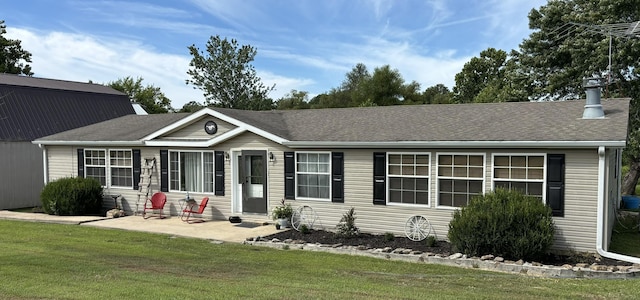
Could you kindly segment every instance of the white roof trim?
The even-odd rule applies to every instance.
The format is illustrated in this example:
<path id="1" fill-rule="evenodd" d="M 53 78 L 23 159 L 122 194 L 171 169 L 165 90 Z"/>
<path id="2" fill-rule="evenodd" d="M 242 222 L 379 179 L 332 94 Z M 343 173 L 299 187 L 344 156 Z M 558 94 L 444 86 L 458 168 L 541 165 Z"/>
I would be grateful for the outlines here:
<path id="1" fill-rule="evenodd" d="M 206 114 L 213 115 L 214 111 L 208 108 L 204 108 L 190 115 L 175 122 L 156 131 L 142 138 L 142 140 L 146 141 L 151 140 L 174 130 L 190 123 L 196 120 Z"/>
<path id="2" fill-rule="evenodd" d="M 162 140 L 162 139 L 146 141 L 143 143 L 147 146 L 156 146 L 179 147 L 194 147 L 198 148 L 203 147 L 205 148 L 223 142 L 243 133 L 247 131 L 247 129 L 242 127 L 238 127 L 214 138 L 209 140 L 202 141 L 198 141 L 174 140 Z"/>
<path id="3" fill-rule="evenodd" d="M 287 140 L 278 136 L 228 116 L 218 112 L 209 108 L 204 108 L 172 124 L 152 133 L 142 138 L 142 140 L 148 142 L 162 135 L 170 132 L 194 121 L 205 115 L 208 115 L 214 117 L 243 129 L 244 130 L 249 131 L 280 144 L 287 142 Z"/>
<path id="4" fill-rule="evenodd" d="M 142 146 L 145 144 L 141 141 L 58 141 L 60 140 L 52 141 L 35 140 L 31 143 L 41 145 L 65 145 L 80 146 L 78 145 L 87 146 Z"/>
<path id="5" fill-rule="evenodd" d="M 607 147 L 625 147 L 627 141 L 407 141 L 385 142 L 347 142 L 325 141 L 287 141 L 282 144 L 291 148 L 590 148 L 602 146 Z"/>

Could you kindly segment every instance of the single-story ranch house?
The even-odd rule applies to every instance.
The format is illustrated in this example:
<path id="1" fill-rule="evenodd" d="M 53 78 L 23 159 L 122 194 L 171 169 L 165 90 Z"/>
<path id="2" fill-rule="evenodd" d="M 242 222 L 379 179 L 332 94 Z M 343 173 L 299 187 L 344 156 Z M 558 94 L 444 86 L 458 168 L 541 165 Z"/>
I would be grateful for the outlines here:
<path id="1" fill-rule="evenodd" d="M 159 165 L 152 179 L 152 189 L 166 192 L 168 199 L 164 212 L 177 215 L 187 192 L 199 201 L 206 196 L 211 199 L 203 217 L 223 220 L 233 216 L 259 221 L 270 220 L 270 211 L 284 199 L 295 207 L 309 205 L 318 216 L 317 223 L 331 230 L 338 224 L 343 214 L 353 207 L 357 217 L 356 224 L 363 232 L 404 234 L 405 221 L 412 216 L 421 215 L 428 218 L 438 239 L 446 238 L 449 222 L 455 209 L 466 205 L 471 197 L 501 187 L 521 189 L 552 207 L 556 226 L 555 248 L 594 252 L 600 247 L 607 249 L 620 195 L 621 150 L 626 146 L 630 99 L 610 99 L 600 102 L 598 89 L 598 105 L 577 101 L 401 106 L 281 111 L 246 111 L 217 108 L 206 108 L 191 114 L 130 115 L 37 139 L 34 143 L 44 148 L 46 181 L 72 176 L 89 176 L 98 178 L 105 187 L 105 193 L 123 194 L 123 206 L 130 212 L 142 209 L 138 197 L 138 184 L 142 165 L 153 157 Z"/>

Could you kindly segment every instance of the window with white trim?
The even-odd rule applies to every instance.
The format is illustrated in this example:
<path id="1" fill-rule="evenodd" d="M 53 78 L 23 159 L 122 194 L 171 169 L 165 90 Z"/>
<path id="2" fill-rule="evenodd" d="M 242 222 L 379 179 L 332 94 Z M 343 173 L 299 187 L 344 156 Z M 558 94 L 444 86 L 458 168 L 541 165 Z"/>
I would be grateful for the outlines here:
<path id="1" fill-rule="evenodd" d="M 388 203 L 418 205 L 429 205 L 429 193 L 430 153 L 387 153 L 387 160 Z"/>
<path id="2" fill-rule="evenodd" d="M 133 164 L 132 154 L 132 150 L 109 150 L 110 172 L 110 176 L 111 180 L 110 185 L 112 186 L 125 187 L 133 187 L 133 169 L 132 162 Z"/>
<path id="3" fill-rule="evenodd" d="M 484 191 L 484 154 L 438 154 L 438 206 L 460 207 L 467 206 L 471 198 L 477 195 L 482 195 Z"/>
<path id="4" fill-rule="evenodd" d="M 326 200 L 330 200 L 331 164 L 331 153 L 325 152 L 296 152 L 296 188 L 297 198 L 319 199 Z"/>
<path id="5" fill-rule="evenodd" d="M 521 191 L 525 194 L 539 198 L 544 200 L 544 180 L 545 162 L 546 158 L 544 154 L 514 154 L 510 155 L 502 154 L 493 154 L 493 184 L 494 188 L 501 188 Z"/>
<path id="6" fill-rule="evenodd" d="M 214 151 L 169 151 L 169 175 L 170 189 L 177 191 L 201 192 L 208 193 L 214 191 Z"/>
<path id="7" fill-rule="evenodd" d="M 90 149 L 92 150 L 84 149 L 85 169 L 85 178 L 93 178 L 100 182 L 101 186 L 107 186 L 106 177 L 107 179 L 106 172 L 107 168 L 106 151 L 104 150 L 98 150 Z"/>
<path id="8" fill-rule="evenodd" d="M 133 159 L 131 150 L 116 150 L 94 149 L 84 149 L 84 165 L 86 178 L 93 178 L 99 181 L 102 186 L 121 187 L 133 188 Z"/>

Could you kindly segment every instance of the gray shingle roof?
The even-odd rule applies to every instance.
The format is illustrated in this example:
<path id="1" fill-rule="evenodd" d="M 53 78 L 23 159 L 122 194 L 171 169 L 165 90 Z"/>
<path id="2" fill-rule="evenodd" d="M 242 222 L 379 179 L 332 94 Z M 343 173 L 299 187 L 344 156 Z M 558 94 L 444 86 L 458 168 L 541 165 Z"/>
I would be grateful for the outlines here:
<path id="1" fill-rule="evenodd" d="M 188 113 L 170 113 L 168 114 L 134 115 L 129 115 L 79 128 L 44 137 L 37 140 L 42 141 L 132 141 L 137 141 L 148 135 L 173 123 L 189 115 Z"/>
<path id="2" fill-rule="evenodd" d="M 239 121 L 293 142 L 378 142 L 445 141 L 459 142 L 480 141 L 626 141 L 630 99 L 611 99 L 602 101 L 606 116 L 604 119 L 582 119 L 584 100 L 551 102 L 524 102 L 502 103 L 400 106 L 306 110 L 270 111 L 246 111 L 216 108 L 214 110 Z M 186 116 L 186 114 L 164 114 L 166 115 L 128 116 L 43 138 L 47 141 L 134 141 L 163 128 Z"/>
<path id="3" fill-rule="evenodd" d="M 629 105 L 629 99 L 611 99 L 602 101 L 607 118 L 587 120 L 582 118 L 585 100 L 549 102 L 523 102 L 501 103 L 402 106 L 308 110 L 250 112 L 215 109 L 235 118 L 269 132 L 276 133 L 273 128 L 277 128 L 280 136 L 292 141 L 383 142 L 408 141 L 581 141 L 626 140 Z"/>

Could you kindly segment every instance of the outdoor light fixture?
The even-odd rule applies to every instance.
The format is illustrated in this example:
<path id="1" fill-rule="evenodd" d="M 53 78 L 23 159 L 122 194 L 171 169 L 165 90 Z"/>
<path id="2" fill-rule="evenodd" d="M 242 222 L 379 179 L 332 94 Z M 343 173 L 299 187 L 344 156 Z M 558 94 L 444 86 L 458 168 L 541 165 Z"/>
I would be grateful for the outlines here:
<path id="1" fill-rule="evenodd" d="M 274 162 L 275 160 L 275 154 L 274 156 L 273 152 L 269 152 L 268 155 L 268 157 L 270 162 Z"/>
<path id="2" fill-rule="evenodd" d="M 227 153 L 225 150 L 224 155 L 224 157 L 225 161 L 229 161 L 230 160 L 230 156 L 228 151 Z"/>

